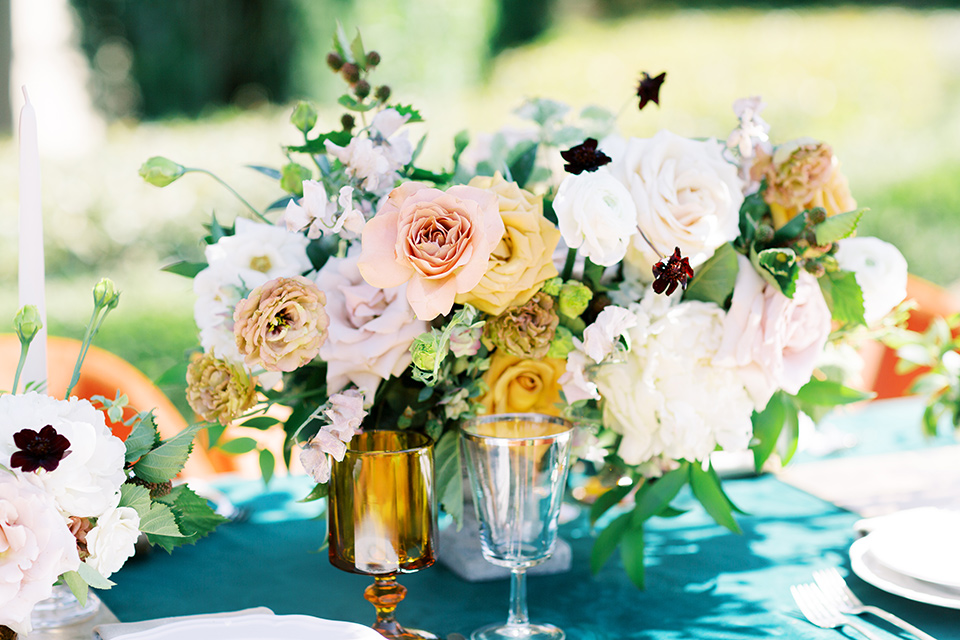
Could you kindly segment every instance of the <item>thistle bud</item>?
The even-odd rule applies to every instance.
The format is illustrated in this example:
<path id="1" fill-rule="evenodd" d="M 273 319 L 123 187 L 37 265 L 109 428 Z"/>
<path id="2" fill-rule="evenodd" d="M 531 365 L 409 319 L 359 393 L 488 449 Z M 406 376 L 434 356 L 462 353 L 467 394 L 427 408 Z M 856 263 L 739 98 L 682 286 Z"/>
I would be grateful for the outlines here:
<path id="1" fill-rule="evenodd" d="M 329 67 L 335 72 L 339 72 L 345 63 L 344 59 L 336 52 L 331 52 L 327 54 L 326 61 Z"/>
<path id="2" fill-rule="evenodd" d="M 375 67 L 381 62 L 381 58 L 380 54 L 376 51 L 371 51 L 367 53 L 366 62 L 367 66 L 371 67 Z"/>
<path id="3" fill-rule="evenodd" d="M 185 167 L 164 157 L 158 156 L 154 156 L 142 164 L 138 173 L 147 183 L 159 187 L 165 187 L 180 178 L 186 171 Z"/>
<path id="4" fill-rule="evenodd" d="M 807 212 L 807 219 L 809 223 L 813 225 L 817 225 L 825 221 L 827 217 L 825 209 L 821 207 L 815 207 Z"/>
<path id="5" fill-rule="evenodd" d="M 33 305 L 25 305 L 16 314 L 14 320 L 14 327 L 21 344 L 25 345 L 30 343 L 43 326 L 37 307 Z"/>
<path id="6" fill-rule="evenodd" d="M 370 84 L 365 80 L 361 80 L 354 86 L 354 91 L 358 98 L 363 99 L 367 97 L 370 94 L 371 88 Z"/>
<path id="7" fill-rule="evenodd" d="M 111 280 L 107 278 L 103 278 L 93 287 L 93 293 L 94 303 L 97 308 L 102 308 L 113 309 L 118 305 L 120 293 L 117 289 L 115 283 Z"/>
<path id="8" fill-rule="evenodd" d="M 305 101 L 299 101 L 292 112 L 290 120 L 291 124 L 305 133 L 310 131 L 316 124 L 318 115 L 316 109 L 309 103 Z"/>
<path id="9" fill-rule="evenodd" d="M 813 230 L 808 230 L 803 236 L 807 243 L 810 247 L 814 247 L 818 246 L 816 234 Z"/>
<path id="10" fill-rule="evenodd" d="M 343 130 L 349 132 L 354 128 L 355 124 L 355 118 L 350 114 L 344 114 L 341 118 L 341 123 Z"/>
<path id="11" fill-rule="evenodd" d="M 358 82 L 360 78 L 360 69 L 355 63 L 345 63 L 341 69 L 341 73 L 346 80 L 351 84 L 354 84 Z"/>
<path id="12" fill-rule="evenodd" d="M 756 240 L 761 243 L 767 243 L 771 241 L 775 234 L 773 227 L 767 224 L 762 224 L 757 227 L 756 236 Z"/>
<path id="13" fill-rule="evenodd" d="M 376 88 L 375 93 L 375 97 L 381 102 L 386 102 L 389 98 L 391 94 L 391 88 L 387 85 L 381 85 Z"/>
<path id="14" fill-rule="evenodd" d="M 826 273 L 826 268 L 820 261 L 807 260 L 804 265 L 805 270 L 813 275 L 818 278 L 822 276 Z"/>

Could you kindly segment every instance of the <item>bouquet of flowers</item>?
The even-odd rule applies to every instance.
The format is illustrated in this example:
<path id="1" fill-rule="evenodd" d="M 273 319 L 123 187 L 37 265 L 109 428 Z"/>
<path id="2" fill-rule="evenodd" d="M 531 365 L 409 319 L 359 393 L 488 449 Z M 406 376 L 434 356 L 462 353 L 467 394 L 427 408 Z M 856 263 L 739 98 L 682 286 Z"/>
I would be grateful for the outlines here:
<path id="1" fill-rule="evenodd" d="M 171 481 L 183 467 L 200 424 L 185 430 L 162 443 L 151 413 L 139 413 L 123 423 L 132 429 L 125 442 L 113 435 L 106 423 L 104 409 L 113 421 L 121 421 L 127 397 L 119 395 L 116 399 L 94 398 L 97 405 L 69 394 L 78 381 L 84 354 L 108 312 L 117 306 L 120 296 L 111 280 L 101 280 L 94 289 L 95 310 L 85 336 L 66 400 L 60 400 L 34 390 L 17 393 L 28 346 L 42 326 L 35 306 L 24 306 L 15 317 L 15 329 L 21 343 L 21 356 L 11 393 L 0 395 L 0 524 L 0 632 L 5 627 L 22 635 L 31 631 L 30 613 L 38 602 L 50 597 L 54 583 L 66 584 L 82 604 L 86 603 L 88 586 L 105 590 L 114 584 L 108 579 L 133 555 L 138 538 L 144 533 L 150 542 L 169 551 L 179 545 L 196 542 L 223 521 L 208 504 L 185 485 L 173 486 Z"/>
<path id="2" fill-rule="evenodd" d="M 217 426 L 214 442 L 229 423 L 261 429 L 281 424 L 289 437 L 285 460 L 299 442 L 301 459 L 323 495 L 331 456 L 340 460 L 351 437 L 366 426 L 423 430 L 436 440 L 439 495 L 443 508 L 457 518 L 463 507 L 457 421 L 478 413 L 535 412 L 567 415 L 580 425 L 576 455 L 611 488 L 592 505 L 592 519 L 632 495 L 633 509 L 612 520 L 598 538 L 593 564 L 599 568 L 621 544 L 633 581 L 643 583 L 642 529 L 648 517 L 673 513 L 669 503 L 687 482 L 714 519 L 735 530 L 732 508 L 709 461 L 714 450 L 753 450 L 759 469 L 783 435 L 787 456 L 796 440 L 798 414 L 869 397 L 844 386 L 832 367 L 817 368 L 828 346 L 877 325 L 905 295 L 906 264 L 894 247 L 873 238 L 853 238 L 861 216 L 830 146 L 809 139 L 772 146 L 758 97 L 736 102 L 737 125 L 726 141 L 688 139 L 665 130 L 648 139 L 620 137 L 611 111 L 590 106 L 571 119 L 568 106 L 547 99 L 528 101 L 515 112 L 530 123 L 529 129 L 484 136 L 471 143 L 465 131 L 456 136 L 450 165 L 439 171 L 417 165 L 425 136 L 414 145 L 407 133 L 424 118 L 415 108 L 393 101 L 390 87 L 370 81 L 381 57 L 339 28 L 327 63 L 349 86 L 337 102 L 345 111 L 336 127 L 320 127 L 317 109 L 301 101 L 290 120 L 303 135 L 303 143 L 285 147 L 290 162 L 279 168 L 250 167 L 277 181 L 285 194 L 262 211 L 243 201 L 253 216 L 228 227 L 211 221 L 204 262 L 174 264 L 169 270 L 193 276 L 201 347 L 188 368 L 188 399 L 196 412 Z M 195 169 L 154 156 L 139 171 L 149 183 L 163 187 Z M 642 75 L 637 91 L 640 109 L 658 102 L 666 74 Z M 879 263 L 903 271 L 903 284 L 870 280 Z M 265 475 L 272 474 L 274 459 L 267 450 L 259 452 Z M 254 448 L 238 438 L 220 443 L 229 451 Z M 283 419 L 266 412 L 275 404 L 289 408 Z"/>

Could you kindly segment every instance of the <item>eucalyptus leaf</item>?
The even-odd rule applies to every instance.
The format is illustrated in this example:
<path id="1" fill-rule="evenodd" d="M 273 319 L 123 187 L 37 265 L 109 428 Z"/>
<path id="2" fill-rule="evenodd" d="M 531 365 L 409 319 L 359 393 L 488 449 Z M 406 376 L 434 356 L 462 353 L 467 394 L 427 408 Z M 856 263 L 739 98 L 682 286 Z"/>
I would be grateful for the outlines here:
<path id="1" fill-rule="evenodd" d="M 72 593 L 77 599 L 81 606 L 86 606 L 89 589 L 88 583 L 83 579 L 78 571 L 69 571 L 62 574 L 61 577 Z"/>
<path id="2" fill-rule="evenodd" d="M 77 573 L 89 586 L 98 589 L 107 590 L 116 584 L 109 579 L 105 578 L 94 568 L 85 562 L 81 562 L 78 568 Z M 73 590 L 71 586 L 71 591 Z"/>

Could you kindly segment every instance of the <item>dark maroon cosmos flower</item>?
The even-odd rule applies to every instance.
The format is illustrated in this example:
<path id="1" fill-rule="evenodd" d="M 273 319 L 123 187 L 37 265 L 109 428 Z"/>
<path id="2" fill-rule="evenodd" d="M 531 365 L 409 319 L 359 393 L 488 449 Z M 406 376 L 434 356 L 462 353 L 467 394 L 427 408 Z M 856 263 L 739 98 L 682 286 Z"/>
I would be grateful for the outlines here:
<path id="1" fill-rule="evenodd" d="M 689 279 L 693 277 L 694 273 L 687 257 L 681 257 L 680 250 L 677 246 L 672 256 L 665 258 L 653 265 L 652 270 L 654 276 L 653 289 L 658 294 L 666 293 L 669 297 L 679 286 L 685 291 Z"/>
<path id="2" fill-rule="evenodd" d="M 14 434 L 13 439 L 18 449 L 11 457 L 11 467 L 20 468 L 25 472 L 32 472 L 41 467 L 48 471 L 54 471 L 67 453 L 70 443 L 66 437 L 58 433 L 52 425 L 46 425 L 38 432 L 31 429 L 24 429 Z"/>
<path id="3" fill-rule="evenodd" d="M 666 72 L 664 72 L 655 77 L 651 77 L 647 72 L 642 72 L 637 91 L 637 95 L 640 99 L 639 108 L 641 110 L 650 102 L 656 103 L 659 107 L 659 92 L 661 87 L 665 80 Z"/>
<path id="4" fill-rule="evenodd" d="M 598 141 L 592 138 L 587 138 L 584 142 L 565 151 L 560 152 L 562 157 L 567 163 L 564 167 L 565 171 L 575 175 L 578 175 L 584 171 L 591 172 L 608 163 L 611 162 L 611 158 L 597 149 Z"/>

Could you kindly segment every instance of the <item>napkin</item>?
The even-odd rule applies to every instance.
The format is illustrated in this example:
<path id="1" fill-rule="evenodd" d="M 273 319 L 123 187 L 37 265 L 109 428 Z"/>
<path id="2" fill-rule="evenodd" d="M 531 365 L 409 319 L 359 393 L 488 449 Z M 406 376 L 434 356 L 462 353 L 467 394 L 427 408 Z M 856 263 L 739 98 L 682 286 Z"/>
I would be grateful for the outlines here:
<path id="1" fill-rule="evenodd" d="M 212 618 L 224 618 L 244 616 L 253 614 L 268 615 L 273 615 L 273 611 L 266 607 L 256 607 L 238 611 L 185 616 L 170 617 L 131 623 L 122 623 L 104 624 L 94 627 L 93 632 L 94 640 L 111 640 L 130 634 L 144 631 L 175 622 Z"/>

